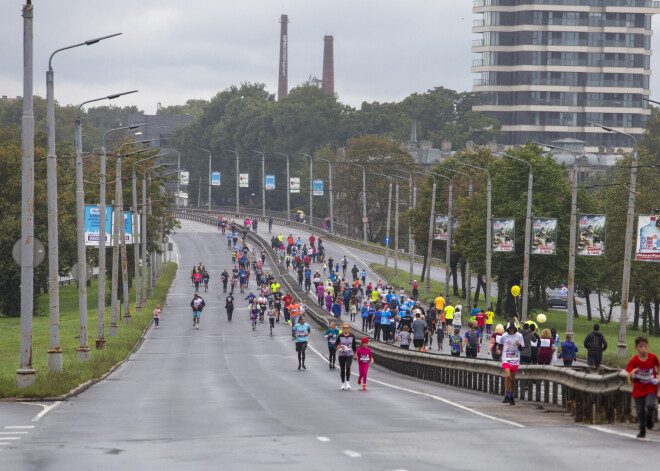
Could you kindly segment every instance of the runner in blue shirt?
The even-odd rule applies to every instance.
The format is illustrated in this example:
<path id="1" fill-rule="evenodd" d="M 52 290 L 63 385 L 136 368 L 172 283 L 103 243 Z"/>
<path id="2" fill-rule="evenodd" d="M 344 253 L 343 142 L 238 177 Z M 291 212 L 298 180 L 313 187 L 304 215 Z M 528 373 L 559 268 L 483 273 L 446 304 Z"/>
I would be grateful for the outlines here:
<path id="1" fill-rule="evenodd" d="M 308 338 L 311 333 L 311 329 L 309 325 L 305 321 L 305 316 L 300 316 L 298 324 L 293 326 L 293 331 L 295 338 L 296 349 L 298 356 L 298 370 L 302 369 L 301 368 L 306 370 L 305 363 L 305 353 L 307 346 L 308 342 Z"/>
<path id="2" fill-rule="evenodd" d="M 375 310 L 373 322 L 374 322 L 374 339 L 376 340 L 380 340 L 381 326 L 381 311 L 377 310 Z"/>
<path id="3" fill-rule="evenodd" d="M 388 306 L 385 306 L 381 312 L 380 310 L 380 316 L 381 328 L 383 335 L 383 340 L 386 344 L 389 340 L 390 334 L 390 326 L 392 315 L 390 311 Z"/>

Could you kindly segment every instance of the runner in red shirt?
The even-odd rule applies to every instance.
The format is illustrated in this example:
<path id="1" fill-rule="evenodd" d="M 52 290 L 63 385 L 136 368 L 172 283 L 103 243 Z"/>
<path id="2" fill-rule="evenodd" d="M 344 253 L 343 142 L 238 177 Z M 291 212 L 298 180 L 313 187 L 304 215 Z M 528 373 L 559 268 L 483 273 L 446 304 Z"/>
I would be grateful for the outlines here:
<path id="1" fill-rule="evenodd" d="M 638 336 L 635 341 L 635 348 L 638 354 L 631 358 L 626 369 L 628 373 L 628 380 L 633 382 L 633 391 L 632 395 L 635 402 L 639 424 L 639 433 L 636 438 L 644 438 L 646 434 L 646 428 L 652 429 L 654 424 L 653 419 L 658 391 L 658 373 L 660 369 L 660 363 L 656 355 L 648 352 L 648 339 L 644 336 Z"/>
<path id="2" fill-rule="evenodd" d="M 289 308 L 293 300 L 293 299 L 289 291 L 287 291 L 287 293 L 282 299 L 282 301 L 284 305 L 284 312 L 285 322 L 290 324 L 290 313 Z"/>
<path id="3" fill-rule="evenodd" d="M 481 344 L 483 339 L 483 333 L 485 328 L 486 322 L 487 317 L 483 310 L 484 309 L 481 309 L 476 316 L 477 326 L 477 332 L 479 339 L 479 344 Z"/>
<path id="4" fill-rule="evenodd" d="M 316 239 L 314 235 L 312 234 L 309 238 L 310 246 L 314 246 L 315 241 Z"/>

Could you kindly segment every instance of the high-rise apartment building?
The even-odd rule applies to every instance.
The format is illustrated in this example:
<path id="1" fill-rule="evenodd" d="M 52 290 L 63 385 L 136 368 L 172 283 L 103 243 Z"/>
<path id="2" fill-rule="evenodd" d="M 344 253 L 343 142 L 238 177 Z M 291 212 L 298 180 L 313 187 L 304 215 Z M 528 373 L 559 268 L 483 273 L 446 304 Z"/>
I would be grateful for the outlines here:
<path id="1" fill-rule="evenodd" d="M 648 0 L 473 0 L 473 12 L 482 16 L 474 22 L 473 32 L 482 36 L 473 42 L 472 52 L 481 56 L 473 61 L 472 71 L 481 76 L 475 80 L 473 91 L 481 93 L 481 103 L 473 108 L 499 120 L 505 133 L 501 140 L 505 144 L 524 144 L 528 139 L 543 143 L 567 137 L 584 141 L 588 149 L 595 150 L 599 147 L 631 147 L 629 138 L 589 126 L 586 121 L 596 122 L 641 138 L 650 109 L 643 99 L 650 96 L 651 17 L 660 11 L 660 2 Z"/>

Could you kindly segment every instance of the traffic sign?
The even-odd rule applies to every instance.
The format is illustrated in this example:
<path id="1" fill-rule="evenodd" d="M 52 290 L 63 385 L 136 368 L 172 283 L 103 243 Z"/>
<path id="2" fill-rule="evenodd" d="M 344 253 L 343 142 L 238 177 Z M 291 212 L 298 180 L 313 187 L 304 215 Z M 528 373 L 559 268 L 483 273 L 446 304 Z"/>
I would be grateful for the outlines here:
<path id="1" fill-rule="evenodd" d="M 38 266 L 43 262 L 46 253 L 46 249 L 43 243 L 35 237 L 33 239 L 33 268 Z M 18 239 L 15 243 L 12 248 L 12 256 L 15 262 L 19 265 L 21 265 L 22 239 Z"/>
<path id="2" fill-rule="evenodd" d="M 385 245 L 390 245 L 391 243 L 391 238 L 389 237 L 385 237 L 383 241 Z"/>
<path id="3" fill-rule="evenodd" d="M 369 218 L 365 216 L 365 217 L 362 218 L 362 222 L 364 223 L 368 223 L 369 222 Z"/>

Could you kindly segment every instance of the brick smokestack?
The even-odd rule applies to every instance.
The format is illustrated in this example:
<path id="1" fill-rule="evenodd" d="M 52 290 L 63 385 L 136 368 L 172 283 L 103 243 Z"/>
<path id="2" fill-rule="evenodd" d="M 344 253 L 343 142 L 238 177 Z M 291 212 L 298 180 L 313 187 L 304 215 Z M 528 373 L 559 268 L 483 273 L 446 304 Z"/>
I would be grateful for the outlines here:
<path id="1" fill-rule="evenodd" d="M 333 36 L 326 36 L 324 38 L 323 72 L 322 79 L 322 89 L 333 95 L 334 95 L 334 69 Z"/>
<path id="2" fill-rule="evenodd" d="M 288 94 L 288 24 L 289 20 L 287 15 L 281 15 L 280 23 L 281 23 L 280 45 L 280 49 L 278 73 L 278 101 Z"/>

